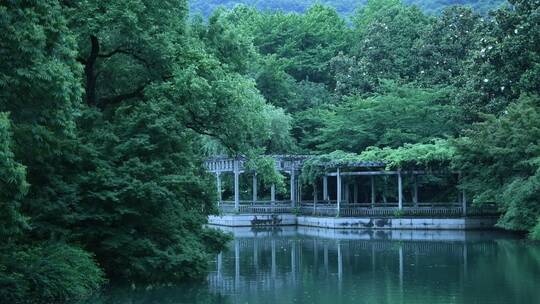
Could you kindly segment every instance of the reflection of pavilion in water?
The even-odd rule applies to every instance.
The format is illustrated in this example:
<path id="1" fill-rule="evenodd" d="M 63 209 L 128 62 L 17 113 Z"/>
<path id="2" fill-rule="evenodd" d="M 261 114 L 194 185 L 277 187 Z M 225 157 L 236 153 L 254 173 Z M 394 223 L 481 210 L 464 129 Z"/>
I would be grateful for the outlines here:
<path id="1" fill-rule="evenodd" d="M 451 261 L 441 261 L 442 264 L 449 262 L 461 265 L 461 276 L 467 277 L 468 259 L 468 251 L 472 250 L 488 254 L 494 250 L 494 242 L 480 242 L 468 243 L 467 240 L 482 240 L 482 232 L 447 231 L 432 232 L 408 231 L 370 231 L 365 233 L 357 232 L 328 230 L 304 227 L 304 229 L 255 232 L 247 230 L 235 230 L 235 238 L 228 250 L 217 255 L 216 269 L 208 277 L 211 291 L 227 294 L 239 292 L 280 290 L 285 287 L 295 286 L 300 283 L 304 276 L 326 281 L 339 289 L 345 276 L 366 277 L 378 275 L 383 272 L 391 277 L 386 278 L 402 290 L 405 276 L 421 270 L 416 266 L 422 264 L 422 256 L 435 256 L 440 253 L 446 257 L 450 256 Z"/>

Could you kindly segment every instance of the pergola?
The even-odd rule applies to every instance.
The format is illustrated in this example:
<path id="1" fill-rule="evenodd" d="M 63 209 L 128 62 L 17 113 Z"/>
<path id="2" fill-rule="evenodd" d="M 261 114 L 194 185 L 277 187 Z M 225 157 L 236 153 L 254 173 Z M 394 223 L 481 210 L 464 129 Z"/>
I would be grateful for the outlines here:
<path id="1" fill-rule="evenodd" d="M 218 203 L 222 212 L 243 213 L 288 213 L 298 210 L 303 213 L 339 216 L 382 215 L 392 215 L 396 212 L 401 212 L 405 209 L 409 213 L 422 212 L 430 215 L 467 214 L 467 200 L 464 192 L 460 191 L 456 201 L 446 204 L 445 209 L 419 203 L 418 192 L 417 176 L 428 174 L 424 171 L 414 170 L 405 171 L 397 170 L 392 171 L 386 170 L 384 162 L 358 162 L 338 163 L 330 162 L 322 164 L 326 172 L 320 179 L 313 183 L 313 201 L 302 201 L 301 185 L 298 177 L 306 160 L 312 157 L 307 155 L 271 155 L 275 162 L 276 170 L 288 174 L 290 178 L 290 200 L 276 200 L 276 192 L 275 185 L 270 185 L 270 201 L 258 200 L 258 184 L 256 172 L 250 171 L 245 168 L 247 159 L 243 157 L 230 158 L 226 157 L 217 157 L 209 159 L 204 163 L 208 172 L 215 173 L 218 197 Z M 396 178 L 397 184 L 397 202 L 383 204 L 376 202 L 375 176 L 392 176 Z M 358 196 L 359 192 L 358 183 L 342 182 L 346 177 L 369 177 L 370 183 L 370 196 L 371 200 L 369 204 L 359 204 Z M 240 201 L 240 175 L 246 173 L 252 174 L 252 199 L 248 201 Z M 234 174 L 234 190 L 233 201 L 222 201 L 222 174 Z M 411 176 L 413 180 L 412 188 L 412 205 L 404 206 L 403 191 L 403 175 Z M 335 199 L 331 199 L 329 189 L 329 178 L 335 178 Z M 318 187 L 322 182 L 322 199 L 318 198 Z M 352 184 L 353 190 L 349 189 Z"/>

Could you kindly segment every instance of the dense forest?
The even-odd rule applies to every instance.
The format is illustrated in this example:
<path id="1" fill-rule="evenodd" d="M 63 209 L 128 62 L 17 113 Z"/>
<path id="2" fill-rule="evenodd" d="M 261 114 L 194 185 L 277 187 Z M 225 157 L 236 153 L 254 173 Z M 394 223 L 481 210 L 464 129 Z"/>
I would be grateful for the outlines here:
<path id="1" fill-rule="evenodd" d="M 349 16 L 354 14 L 356 8 L 367 3 L 368 0 L 274 0 L 270 1 L 258 0 L 189 0 L 191 14 L 201 14 L 206 17 L 211 15 L 217 7 L 233 8 L 237 5 L 245 5 L 252 6 L 264 11 L 277 11 L 303 13 L 307 11 L 310 7 L 316 4 L 320 4 L 332 7 L 343 16 Z M 403 3 L 420 7 L 425 12 L 431 14 L 440 14 L 446 7 L 458 5 L 471 7 L 478 13 L 485 14 L 500 7 L 502 5 L 507 4 L 507 0 L 404 0 Z"/>
<path id="2" fill-rule="evenodd" d="M 77 301 L 86 297 L 108 282 L 122 281 L 136 287 L 164 285 L 203 278 L 210 254 L 221 249 L 228 237 L 203 227 L 208 215 L 216 212 L 213 178 L 205 173 L 201 160 L 213 154 L 248 155 L 262 172 L 270 166 L 259 155 L 271 153 L 313 154 L 332 159 L 384 160 L 392 168 L 449 168 L 462 172 L 461 186 L 477 204 L 497 202 L 503 214 L 498 225 L 509 230 L 528 231 L 533 238 L 540 238 L 540 1 L 510 0 L 512 5 L 483 15 L 466 7 L 451 7 L 434 16 L 395 0 L 368 1 L 346 21 L 333 6 L 313 5 L 304 13 L 265 12 L 246 6 L 216 10 L 208 19 L 189 17 L 188 4 L 185 0 L 51 1 L 8 0 L 0 3 L 0 237 L 0 303 Z M 280 176 L 267 171 L 268 179 L 279 180 Z"/>

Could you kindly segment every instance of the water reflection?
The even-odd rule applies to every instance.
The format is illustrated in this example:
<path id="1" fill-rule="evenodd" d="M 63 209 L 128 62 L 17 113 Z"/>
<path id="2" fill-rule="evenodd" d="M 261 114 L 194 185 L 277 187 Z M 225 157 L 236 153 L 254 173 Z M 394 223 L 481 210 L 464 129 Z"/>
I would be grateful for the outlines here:
<path id="1" fill-rule="evenodd" d="M 206 284 L 179 287 L 135 293 L 126 290 L 109 292 L 98 298 L 95 303 L 330 303 L 540 303 L 540 247 L 509 234 L 489 232 L 437 231 L 426 232 L 412 231 L 387 231 L 331 230 L 299 227 L 273 230 L 254 230 L 243 228 L 230 230 L 235 236 L 228 249 L 216 256 Z"/>
<path id="2" fill-rule="evenodd" d="M 514 235 L 492 232 L 436 231 L 384 231 L 332 230 L 307 228 L 254 231 L 247 228 L 228 230 L 234 233 L 235 238 L 228 251 L 219 255 L 216 270 L 209 275 L 209 288 L 212 293 L 226 295 L 232 303 L 354 303 L 358 301 L 365 303 L 531 303 L 531 299 L 540 299 L 540 291 L 535 287 L 540 281 L 539 246 L 521 241 Z M 526 258 L 519 262 L 518 256 Z M 522 264 L 518 269 L 516 263 Z"/>

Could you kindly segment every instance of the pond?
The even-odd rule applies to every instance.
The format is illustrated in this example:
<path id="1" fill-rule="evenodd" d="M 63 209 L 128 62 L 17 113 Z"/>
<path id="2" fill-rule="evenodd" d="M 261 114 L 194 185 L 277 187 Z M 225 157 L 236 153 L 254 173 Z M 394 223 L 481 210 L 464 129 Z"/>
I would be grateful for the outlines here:
<path id="1" fill-rule="evenodd" d="M 536 243 L 528 242 L 513 234 L 483 231 L 387 231 L 331 230 L 303 227 L 282 229 L 256 230 L 249 228 L 229 229 L 235 236 L 228 249 L 217 256 L 208 275 L 208 281 L 203 284 L 136 292 L 124 290 L 114 290 L 95 299 L 93 303 L 260 303 L 319 303 L 323 304 L 382 303 L 540 303 L 540 246 Z"/>

